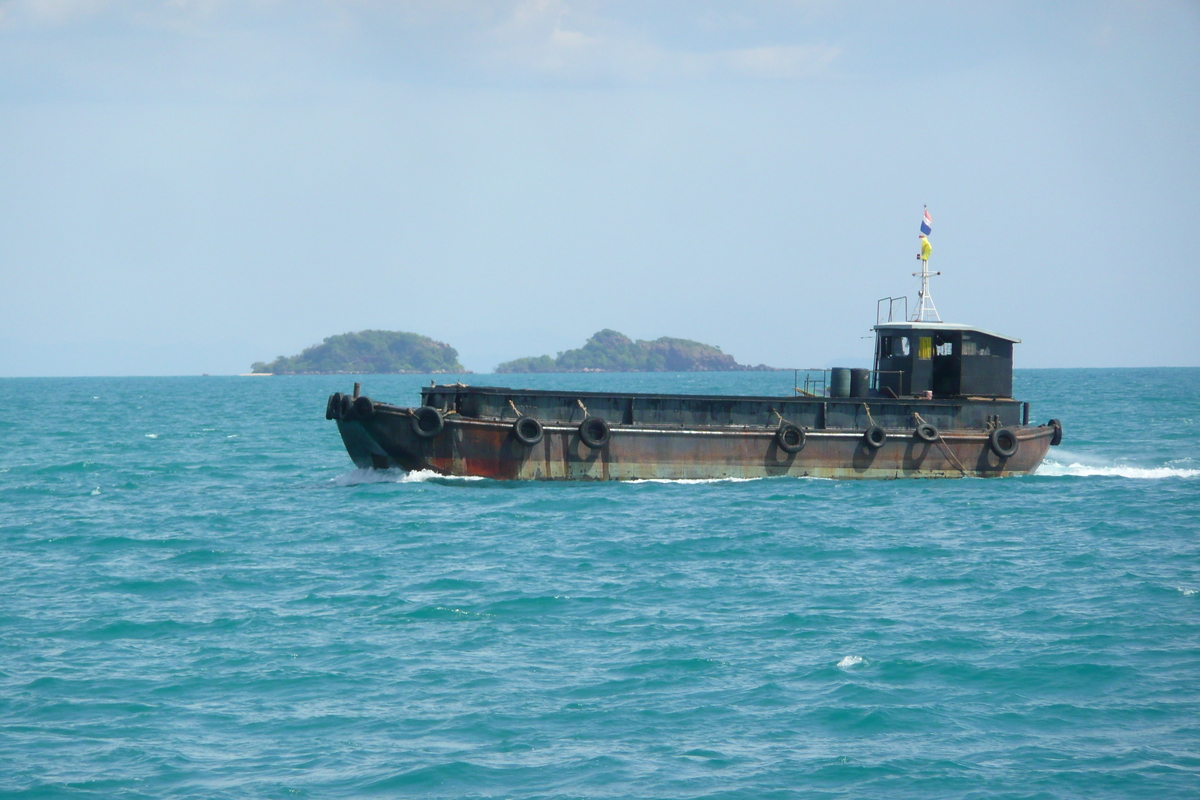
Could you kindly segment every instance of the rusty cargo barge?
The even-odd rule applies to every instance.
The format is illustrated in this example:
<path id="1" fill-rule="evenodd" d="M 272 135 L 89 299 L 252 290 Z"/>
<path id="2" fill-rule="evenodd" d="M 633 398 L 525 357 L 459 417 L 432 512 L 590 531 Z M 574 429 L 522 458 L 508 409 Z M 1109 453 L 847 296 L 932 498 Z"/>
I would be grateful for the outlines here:
<path id="1" fill-rule="evenodd" d="M 502 480 L 620 480 L 754 478 L 780 476 L 883 479 L 910 478 L 999 477 L 1032 473 L 1063 434 L 1058 420 L 1031 426 L 1029 405 L 1012 398 L 1012 347 L 1018 340 L 973 327 L 932 321 L 892 322 L 876 320 L 875 370 L 832 370 L 828 387 L 796 396 L 767 397 L 550 391 L 450 384 L 423 388 L 419 407 L 403 407 L 375 401 L 364 395 L 330 395 L 325 415 L 336 422 L 351 460 L 360 468 L 426 470 L 449 476 L 479 476 Z"/>
<path id="2" fill-rule="evenodd" d="M 1029 405 L 1012 397 L 1013 346 L 1021 340 L 976 327 L 942 322 L 930 296 L 928 267 L 930 219 L 927 209 L 922 224 L 918 310 L 909 318 L 907 298 L 883 298 L 876 307 L 874 369 L 834 369 L 786 397 L 769 397 L 577 392 L 466 386 L 459 383 L 426 387 L 416 408 L 377 403 L 365 395 L 333 393 L 327 400 L 326 418 L 335 420 L 350 458 L 359 468 L 425 470 L 451 476 L 478 476 L 502 480 L 617 480 L 758 478 L 780 476 L 885 479 L 908 478 L 999 477 L 1033 473 L 1064 434 L 1059 420 L 1031 426 Z"/>

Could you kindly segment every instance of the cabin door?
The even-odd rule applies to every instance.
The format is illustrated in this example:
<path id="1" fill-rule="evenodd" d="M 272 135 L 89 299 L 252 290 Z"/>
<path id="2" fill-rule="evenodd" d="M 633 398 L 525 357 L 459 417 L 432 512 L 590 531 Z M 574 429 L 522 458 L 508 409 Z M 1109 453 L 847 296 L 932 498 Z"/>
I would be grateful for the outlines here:
<path id="1" fill-rule="evenodd" d="M 932 370 L 932 386 L 935 396 L 954 396 L 960 394 L 960 352 L 961 346 L 951 335 L 939 334 L 934 337 L 934 346 Z"/>

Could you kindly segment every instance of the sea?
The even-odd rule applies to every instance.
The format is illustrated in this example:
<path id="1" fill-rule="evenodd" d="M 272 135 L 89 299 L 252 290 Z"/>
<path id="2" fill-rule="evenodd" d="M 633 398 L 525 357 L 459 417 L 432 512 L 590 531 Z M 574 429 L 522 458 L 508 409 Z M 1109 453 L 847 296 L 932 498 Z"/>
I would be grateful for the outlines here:
<path id="1" fill-rule="evenodd" d="M 1018 370 L 1014 394 L 1031 402 L 1033 421 L 1062 420 L 1065 438 L 1035 475 L 1017 478 L 871 482 L 792 479 L 614 483 L 510 483 L 355 469 L 324 410 L 327 396 L 359 382 L 373 399 L 409 405 L 432 376 L 352 376 L 0 379 L 0 798 L 1180 798 L 1200 796 L 1200 369 Z M 790 373 L 467 375 L 435 379 L 541 388 L 791 395 Z"/>

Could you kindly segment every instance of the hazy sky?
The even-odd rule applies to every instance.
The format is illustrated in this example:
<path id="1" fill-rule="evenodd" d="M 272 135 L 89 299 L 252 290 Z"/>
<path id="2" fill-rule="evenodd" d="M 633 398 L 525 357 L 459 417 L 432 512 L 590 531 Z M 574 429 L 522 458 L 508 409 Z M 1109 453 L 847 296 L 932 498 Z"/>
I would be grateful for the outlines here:
<path id="1" fill-rule="evenodd" d="M 1018 336 L 1018 367 L 1200 365 L 1200 5 L 1195 2 L 686 2 L 283 0 L 0 0 L 0 376 L 236 373 L 339 333 L 370 328 L 415 331 L 453 344 L 467 368 L 486 372 L 502 360 L 575 348 L 599 328 L 615 328 L 635 338 L 686 337 L 718 345 L 743 362 L 805 367 L 868 359 L 877 298 L 915 292 L 917 228 L 924 203 L 934 216 L 934 297 L 943 317 Z"/>

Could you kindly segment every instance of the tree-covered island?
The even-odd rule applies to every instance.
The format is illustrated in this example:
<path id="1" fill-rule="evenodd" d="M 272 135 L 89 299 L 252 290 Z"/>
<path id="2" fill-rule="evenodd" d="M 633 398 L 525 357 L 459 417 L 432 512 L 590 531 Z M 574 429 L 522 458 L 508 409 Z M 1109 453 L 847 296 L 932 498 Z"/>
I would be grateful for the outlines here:
<path id="1" fill-rule="evenodd" d="M 252 372 L 282 375 L 301 374 L 324 374 L 465 373 L 465 369 L 458 361 L 458 352 L 449 345 L 415 333 L 375 330 L 331 336 L 293 357 L 280 356 L 271 363 L 257 362 L 252 365 Z"/>
<path id="2" fill-rule="evenodd" d="M 497 373 L 572 372 L 604 371 L 609 372 L 761 371 L 774 370 L 764 365 L 752 366 L 738 364 L 734 357 L 723 353 L 720 348 L 690 340 L 664 337 L 652 341 L 634 340 L 614 330 L 606 329 L 595 334 L 580 348 L 560 353 L 554 358 L 547 355 L 521 358 L 501 364 L 495 368 Z"/>

